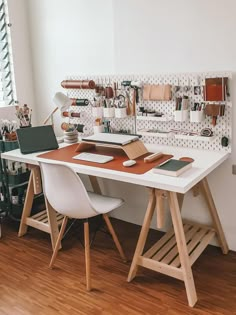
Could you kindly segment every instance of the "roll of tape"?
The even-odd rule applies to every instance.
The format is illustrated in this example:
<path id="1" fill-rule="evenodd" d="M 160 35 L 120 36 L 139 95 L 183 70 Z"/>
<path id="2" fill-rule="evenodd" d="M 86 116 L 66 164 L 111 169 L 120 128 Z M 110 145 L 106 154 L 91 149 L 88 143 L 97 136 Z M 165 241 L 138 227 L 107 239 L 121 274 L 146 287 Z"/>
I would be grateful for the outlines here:
<path id="1" fill-rule="evenodd" d="M 85 112 L 81 112 L 79 113 L 75 112 L 72 110 L 71 110 L 67 112 L 62 112 L 62 117 L 76 118 L 80 118 L 84 119 L 85 117 Z"/>
<path id="2" fill-rule="evenodd" d="M 61 124 L 61 129 L 65 131 L 74 131 L 75 129 L 75 125 L 67 123 L 65 123 L 65 122 Z"/>
<path id="3" fill-rule="evenodd" d="M 78 124 L 76 129 L 77 129 L 78 132 L 83 133 L 84 133 L 84 131 L 85 125 L 81 124 Z"/>
<path id="4" fill-rule="evenodd" d="M 86 128 L 86 126 L 82 124 L 78 124 L 76 128 L 76 130 L 80 133 L 88 133 L 89 130 L 87 126 Z"/>
<path id="5" fill-rule="evenodd" d="M 79 99 L 73 98 L 71 100 L 72 102 L 72 106 L 88 106 L 89 104 L 89 99 Z"/>
<path id="6" fill-rule="evenodd" d="M 64 88 L 69 89 L 94 89 L 96 85 L 96 83 L 92 80 L 64 80 L 61 82 L 61 86 Z"/>

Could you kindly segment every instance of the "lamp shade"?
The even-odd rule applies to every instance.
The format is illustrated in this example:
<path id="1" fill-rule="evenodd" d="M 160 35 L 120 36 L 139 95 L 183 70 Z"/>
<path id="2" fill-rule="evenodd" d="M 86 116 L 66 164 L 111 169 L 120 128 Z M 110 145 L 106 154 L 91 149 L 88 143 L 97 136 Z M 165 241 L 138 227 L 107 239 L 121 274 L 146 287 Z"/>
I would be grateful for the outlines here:
<path id="1" fill-rule="evenodd" d="M 72 100 L 64 94 L 60 92 L 58 92 L 54 95 L 53 100 L 54 104 L 62 111 L 60 112 L 66 111 L 72 104 Z"/>

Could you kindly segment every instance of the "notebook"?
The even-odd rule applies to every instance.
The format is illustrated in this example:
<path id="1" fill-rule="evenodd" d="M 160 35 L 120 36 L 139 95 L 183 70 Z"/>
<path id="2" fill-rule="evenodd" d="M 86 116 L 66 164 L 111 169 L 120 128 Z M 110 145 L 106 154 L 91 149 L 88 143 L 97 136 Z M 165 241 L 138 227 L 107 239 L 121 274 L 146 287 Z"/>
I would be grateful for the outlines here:
<path id="1" fill-rule="evenodd" d="M 159 174 L 171 176 L 175 176 L 176 177 L 180 175 L 192 167 L 192 162 L 183 161 L 181 160 L 171 159 L 153 168 L 153 172 Z"/>
<path id="2" fill-rule="evenodd" d="M 58 145 L 56 137 L 53 129 L 51 125 L 47 125 L 43 126 L 33 127 L 21 128 L 16 130 L 19 146 L 21 153 L 26 154 L 42 151 L 52 150 L 58 148 Z"/>
<path id="3" fill-rule="evenodd" d="M 122 134 L 104 133 L 97 133 L 99 134 L 94 134 L 94 135 L 83 138 L 81 139 L 84 141 L 92 142 L 105 143 L 119 145 L 125 145 L 131 142 L 135 141 L 139 139 L 139 136 L 137 135 L 126 135 Z"/>

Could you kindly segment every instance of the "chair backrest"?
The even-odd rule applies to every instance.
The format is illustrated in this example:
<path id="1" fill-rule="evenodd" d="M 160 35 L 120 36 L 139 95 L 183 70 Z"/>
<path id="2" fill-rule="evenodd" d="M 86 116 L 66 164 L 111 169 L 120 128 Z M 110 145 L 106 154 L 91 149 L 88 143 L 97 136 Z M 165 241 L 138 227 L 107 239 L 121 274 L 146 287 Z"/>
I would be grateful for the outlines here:
<path id="1" fill-rule="evenodd" d="M 92 217 L 99 214 L 93 209 L 90 199 L 86 190 L 79 176 L 70 168 L 64 165 L 59 164 L 55 163 L 51 163 L 39 162 L 40 166 L 42 175 L 44 193 L 48 201 L 55 210 L 60 213 L 67 216 L 72 218 L 76 218 L 80 219 Z"/>

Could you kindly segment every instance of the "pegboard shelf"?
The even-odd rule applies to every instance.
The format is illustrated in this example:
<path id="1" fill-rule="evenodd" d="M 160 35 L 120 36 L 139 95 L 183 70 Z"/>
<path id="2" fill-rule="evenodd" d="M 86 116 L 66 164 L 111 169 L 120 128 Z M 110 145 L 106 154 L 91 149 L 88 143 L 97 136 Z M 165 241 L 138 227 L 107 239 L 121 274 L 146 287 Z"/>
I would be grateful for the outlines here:
<path id="1" fill-rule="evenodd" d="M 123 119 L 134 119 L 135 117 L 136 116 L 126 115 L 128 116 L 121 117 L 117 117 L 115 116 L 111 118 L 112 117 L 105 117 L 103 118 L 115 119 L 120 120 L 121 119 L 125 120 Z"/>
<path id="2" fill-rule="evenodd" d="M 171 132 L 153 132 L 146 130 L 138 130 L 138 132 L 137 133 L 143 136 L 155 137 L 160 138 L 172 138 L 185 140 L 194 141 L 198 141 L 213 142 L 216 138 L 216 136 L 206 137 L 196 135 L 190 136 L 192 135 L 175 135 Z"/>
<path id="3" fill-rule="evenodd" d="M 230 101 L 202 101 L 202 103 L 209 104 L 211 104 L 224 105 L 229 107 L 232 108 L 232 102 Z"/>
<path id="4" fill-rule="evenodd" d="M 153 132 L 143 129 L 145 130 L 138 130 L 137 133 L 143 136 L 157 137 L 164 138 L 168 138 L 173 137 L 173 133 L 169 132 Z"/>
<path id="5" fill-rule="evenodd" d="M 162 122 L 166 122 L 171 121 L 173 120 L 173 116 L 164 116 L 160 117 L 146 116 L 137 116 L 137 120 L 145 120 Z"/>
<path id="6" fill-rule="evenodd" d="M 196 141 L 213 142 L 215 139 L 216 141 L 216 136 L 207 137 L 195 135 L 174 135 L 175 139 L 180 139 L 185 140 Z"/>
<path id="7" fill-rule="evenodd" d="M 145 142 L 150 144 L 155 143 L 162 145 L 169 145 L 173 146 L 195 148 L 199 149 L 231 152 L 232 146 L 232 110 L 233 108 L 231 98 L 227 95 L 226 101 L 222 102 L 204 102 L 204 88 L 206 78 L 218 78 L 227 77 L 232 80 L 232 72 L 228 71 L 218 71 L 216 72 L 180 73 L 141 74 L 132 75 L 126 74 L 104 75 L 81 75 L 69 76 L 64 79 L 69 80 L 93 80 L 98 85 L 105 82 L 114 83 L 119 87 L 119 93 L 126 97 L 127 93 L 129 94 L 129 104 L 132 104 L 132 110 L 138 116 L 126 116 L 122 119 L 117 117 L 108 117 L 110 129 L 117 132 L 124 131 L 131 133 L 138 133 L 142 134 Z M 194 106 L 194 103 L 202 104 L 218 104 L 225 105 L 224 112 L 224 116 L 218 116 L 215 127 L 212 124 L 212 116 L 208 116 L 202 121 L 198 123 L 191 121 L 189 117 L 184 121 L 174 121 L 175 104 L 176 106 L 175 97 L 182 97 L 186 94 L 189 98 L 188 111 Z M 145 84 L 156 85 L 163 85 L 170 84 L 172 87 L 172 99 L 168 101 L 160 100 L 147 101 L 143 99 L 143 92 L 142 88 Z M 94 133 L 94 119 L 91 106 L 81 108 L 80 106 L 73 106 L 73 112 L 79 112 L 82 110 L 86 114 L 81 123 L 87 126 L 88 131 L 85 135 L 90 135 Z M 93 100 L 96 95 L 95 90 L 87 89 L 67 89 L 67 95 L 71 98 L 87 99 Z M 178 130 L 189 131 L 199 135 L 204 128 L 209 128 L 213 130 L 215 137 L 208 138 L 199 136 L 191 136 L 176 133 L 170 134 L 155 132 L 160 129 L 164 131 Z M 140 82 L 141 86 L 139 90 L 139 102 L 135 104 L 133 101 L 134 92 L 126 86 L 122 86 L 122 82 L 131 80 Z M 147 111 L 159 113 L 163 113 L 163 117 L 143 116 L 139 116 L 139 111 L 142 107 Z M 229 139 L 229 145 L 226 147 L 222 147 L 220 139 L 226 135 Z M 69 120 L 73 123 L 77 123 L 81 121 L 78 118 Z M 229 82 L 229 91 L 232 96 L 232 82 Z M 201 87 L 200 92 L 194 87 Z M 176 86 L 181 88 L 176 92 Z"/>

